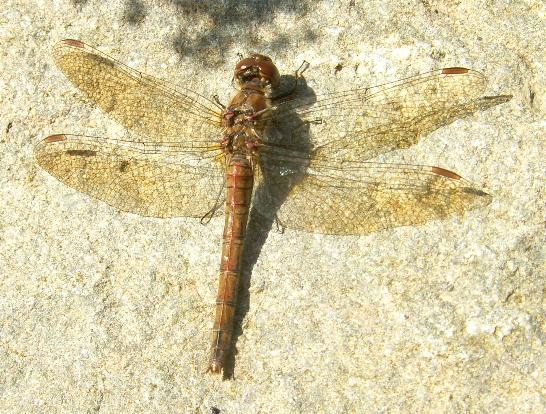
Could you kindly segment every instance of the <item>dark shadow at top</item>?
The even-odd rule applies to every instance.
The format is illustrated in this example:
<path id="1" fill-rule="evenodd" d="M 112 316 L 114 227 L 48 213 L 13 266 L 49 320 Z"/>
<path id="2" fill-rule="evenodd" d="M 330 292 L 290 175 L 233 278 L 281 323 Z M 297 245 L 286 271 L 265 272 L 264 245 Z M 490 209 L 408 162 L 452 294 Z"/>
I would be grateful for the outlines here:
<path id="1" fill-rule="evenodd" d="M 124 8 L 122 16 L 122 20 L 127 23 L 134 25 L 139 25 L 145 20 L 147 13 L 145 2 L 141 0 L 125 0 Z M 81 10 L 88 2 L 88 0 L 70 0 L 73 6 Z"/>
<path id="2" fill-rule="evenodd" d="M 147 12 L 146 8 L 143 2 L 139 0 L 128 0 L 125 5 L 125 9 L 123 15 L 123 20 L 132 25 L 137 25 L 142 23 L 146 17 Z"/>
<path id="3" fill-rule="evenodd" d="M 71 3 L 75 6 L 79 8 L 80 8 L 85 5 L 88 1 L 89 0 L 70 0 Z"/>
<path id="4" fill-rule="evenodd" d="M 216 65 L 225 61 L 227 53 L 231 53 L 233 46 L 237 46 L 238 52 L 242 53 L 267 51 L 271 52 L 288 48 L 293 44 L 312 41 L 318 35 L 311 29 L 301 29 L 292 33 L 285 30 L 282 26 L 273 24 L 275 17 L 279 15 L 290 15 L 300 18 L 312 11 L 312 0 L 301 0 L 296 2 L 287 0 L 199 0 L 166 0 L 160 4 L 162 9 L 180 19 L 179 27 L 175 30 L 171 45 L 181 58 L 195 57 L 195 63 L 203 66 Z M 130 25 L 139 25 L 144 22 L 149 13 L 146 0 L 125 0 L 123 13 L 121 19 Z M 81 9 L 87 4 L 89 0 L 70 0 L 74 6 Z M 263 28 L 271 31 L 265 40 L 263 34 Z"/>
<path id="5" fill-rule="evenodd" d="M 300 1 L 296 2 L 289 0 L 227 0 L 223 1 L 211 0 L 204 0 L 197 2 L 194 0 L 170 0 L 170 3 L 177 7 L 178 11 L 196 15 L 206 15 L 213 19 L 214 23 L 225 24 L 232 27 L 242 23 L 254 23 L 256 24 L 269 22 L 272 20 L 274 13 L 281 11 L 284 13 L 299 14 L 307 12 L 309 8 L 308 1 Z"/>
<path id="6" fill-rule="evenodd" d="M 192 17 L 198 20 L 205 18 L 208 23 L 207 28 L 194 31 L 186 27 L 180 27 L 178 32 L 173 41 L 173 46 L 181 57 L 196 56 L 201 64 L 206 65 L 217 64 L 226 58 L 226 54 L 236 45 L 241 53 L 245 54 L 250 51 L 273 51 L 287 48 L 303 35 L 296 33 L 292 34 L 288 33 L 280 27 L 276 29 L 272 22 L 277 14 L 289 14 L 301 17 L 310 11 L 312 2 L 306 1 L 300 1 L 296 2 L 283 0 L 274 1 L 250 0 L 227 0 L 222 2 L 207 0 L 198 2 L 187 0 L 170 0 L 176 8 L 176 13 L 182 17 Z M 261 34 L 262 30 L 255 30 L 263 25 L 273 31 L 266 41 Z M 307 29 L 303 36 L 305 40 L 317 37 L 311 29 Z"/>

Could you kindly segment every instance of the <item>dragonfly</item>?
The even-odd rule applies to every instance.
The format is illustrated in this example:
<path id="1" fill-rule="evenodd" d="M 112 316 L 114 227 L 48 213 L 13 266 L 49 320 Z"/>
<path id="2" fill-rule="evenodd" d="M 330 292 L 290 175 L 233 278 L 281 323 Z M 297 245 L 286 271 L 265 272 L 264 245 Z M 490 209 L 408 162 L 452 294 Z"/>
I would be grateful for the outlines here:
<path id="1" fill-rule="evenodd" d="M 223 214 L 225 221 L 208 372 L 221 373 L 231 350 L 242 257 L 250 208 L 284 228 L 333 235 L 362 235 L 399 226 L 418 225 L 432 220 L 461 215 L 469 210 L 487 206 L 492 197 L 456 173 L 440 167 L 377 162 L 374 158 L 390 151 L 410 147 L 432 131 L 457 119 L 508 101 L 509 95 L 481 96 L 487 84 L 484 75 L 471 69 L 456 67 L 440 69 L 384 84 L 321 94 L 298 92 L 304 80 L 302 73 L 296 70 L 294 86 L 282 92 L 280 72 L 269 57 L 256 53 L 240 58 L 234 69 L 232 82 L 237 88 L 234 96 L 226 106 L 216 97 L 209 98 L 188 88 L 177 87 L 131 68 L 79 40 L 67 39 L 55 45 L 53 55 L 57 66 L 88 100 L 126 128 L 130 135 L 121 139 L 65 134 L 50 135 L 35 146 L 35 158 L 41 167 L 66 185 L 123 211 L 157 218 L 194 217 L 206 222 Z"/>

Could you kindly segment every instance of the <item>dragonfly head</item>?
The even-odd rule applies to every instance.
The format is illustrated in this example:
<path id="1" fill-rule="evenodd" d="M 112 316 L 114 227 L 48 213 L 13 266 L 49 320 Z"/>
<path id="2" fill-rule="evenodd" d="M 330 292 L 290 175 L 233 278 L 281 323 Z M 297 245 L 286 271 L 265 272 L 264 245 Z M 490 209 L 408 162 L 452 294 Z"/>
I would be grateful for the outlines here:
<path id="1" fill-rule="evenodd" d="M 248 57 L 241 60 L 236 65 L 234 73 L 234 78 L 240 86 L 254 80 L 258 80 L 265 86 L 269 86 L 273 88 L 277 87 L 279 83 L 280 75 L 278 70 L 272 60 L 268 57 L 264 55 L 253 53 Z"/>

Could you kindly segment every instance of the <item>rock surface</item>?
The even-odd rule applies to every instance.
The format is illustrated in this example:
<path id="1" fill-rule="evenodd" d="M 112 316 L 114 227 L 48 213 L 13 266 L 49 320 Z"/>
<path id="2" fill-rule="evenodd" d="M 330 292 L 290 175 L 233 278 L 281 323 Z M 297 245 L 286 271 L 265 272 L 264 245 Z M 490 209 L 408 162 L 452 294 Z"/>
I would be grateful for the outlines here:
<path id="1" fill-rule="evenodd" d="M 477 413 L 537 413 L 546 411 L 545 306 L 545 180 L 544 175 L 546 92 L 544 40 L 546 13 L 544 2 L 342 1 L 85 1 L 30 2 L 26 0 L 7 0 L 0 9 L 0 94 L 3 102 L 0 123 L 0 372 L 0 411 L 5 413 L 84 412 L 211 413 L 214 406 L 222 413 L 470 412 Z M 135 68 L 226 101 L 233 92 L 229 83 L 238 52 L 258 51 L 272 56 L 283 73 L 292 73 L 304 59 L 311 63 L 306 80 L 318 79 L 335 89 L 345 81 L 365 87 L 437 68 L 461 65 L 479 70 L 490 79 L 487 95 L 513 94 L 510 102 L 441 128 L 410 149 L 392 155 L 395 160 L 448 167 L 486 189 L 495 197 L 489 206 L 457 218 L 354 237 L 323 236 L 287 230 L 284 235 L 255 226 L 247 266 L 253 271 L 242 293 L 243 317 L 231 381 L 205 373 L 217 280 L 222 219 L 205 226 L 192 219 L 159 220 L 122 213 L 61 184 L 39 168 L 33 158 L 33 145 L 50 134 L 65 133 L 120 137 L 126 132 L 101 112 L 86 105 L 80 95 L 52 63 L 52 45 L 64 38 L 81 39 Z"/>

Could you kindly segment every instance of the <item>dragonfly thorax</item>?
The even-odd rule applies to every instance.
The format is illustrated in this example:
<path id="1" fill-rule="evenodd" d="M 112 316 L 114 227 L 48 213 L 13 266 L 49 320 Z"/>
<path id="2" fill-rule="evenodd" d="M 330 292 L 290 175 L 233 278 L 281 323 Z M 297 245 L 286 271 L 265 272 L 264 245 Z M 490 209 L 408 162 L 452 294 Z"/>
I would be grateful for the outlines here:
<path id="1" fill-rule="evenodd" d="M 245 151 L 247 147 L 247 134 L 243 132 L 242 132 L 238 134 L 232 139 L 232 148 L 233 152 L 245 152 Z"/>
<path id="2" fill-rule="evenodd" d="M 222 146 L 225 153 L 241 153 L 250 155 L 254 155 L 261 142 L 262 142 L 254 129 L 243 125 L 237 125 L 234 127 L 229 129 L 222 142 Z"/>
<path id="3" fill-rule="evenodd" d="M 270 107 L 269 99 L 265 96 L 263 88 L 247 88 L 245 87 L 234 96 L 227 107 L 223 110 L 222 117 L 222 123 L 226 131 L 226 135 L 234 136 L 245 128 L 248 136 L 256 135 L 263 130 L 265 124 L 262 116 L 267 112 Z"/>
<path id="4" fill-rule="evenodd" d="M 234 96 L 228 106 L 225 110 L 223 116 L 224 120 L 227 117 L 231 119 L 233 123 L 237 123 L 236 121 L 252 120 L 252 115 L 258 115 L 270 106 L 263 88 L 247 88 L 245 87 Z"/>

